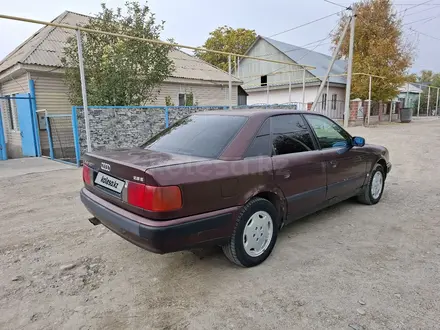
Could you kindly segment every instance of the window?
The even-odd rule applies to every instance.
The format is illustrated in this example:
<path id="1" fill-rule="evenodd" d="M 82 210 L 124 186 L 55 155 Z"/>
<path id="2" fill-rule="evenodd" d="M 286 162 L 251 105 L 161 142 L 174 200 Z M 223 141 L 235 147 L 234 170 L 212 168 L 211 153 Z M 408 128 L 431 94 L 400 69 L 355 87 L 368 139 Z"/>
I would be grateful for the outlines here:
<path id="1" fill-rule="evenodd" d="M 245 157 L 267 156 L 271 156 L 270 135 L 270 121 L 268 118 L 262 126 L 258 132 L 256 136 L 245 153 Z"/>
<path id="2" fill-rule="evenodd" d="M 274 154 L 279 155 L 302 152 L 314 150 L 313 142 L 306 124 L 300 115 L 283 115 L 272 117 L 272 141 Z"/>
<path id="3" fill-rule="evenodd" d="M 165 130 L 156 135 L 140 147 L 151 150 L 164 152 L 211 158 L 217 158 L 246 121 L 246 117 L 242 116 L 216 115 L 192 115 L 179 121 Z"/>
<path id="4" fill-rule="evenodd" d="M 337 94 L 333 94 L 332 96 L 331 103 L 331 110 L 336 110 L 337 106 Z"/>
<path id="5" fill-rule="evenodd" d="M 337 147 L 346 147 L 351 139 L 351 136 L 343 129 L 338 125 L 325 117 L 317 115 L 305 115 L 307 120 L 316 134 L 318 141 L 322 149 Z"/>
<path id="6" fill-rule="evenodd" d="M 261 76 L 261 86 L 267 86 L 267 75 L 263 75 L 265 76 Z"/>
<path id="7" fill-rule="evenodd" d="M 185 106 L 185 94 L 179 93 L 178 98 L 179 102 L 178 105 L 181 106 Z"/>
<path id="8" fill-rule="evenodd" d="M 194 104 L 194 97 L 192 92 L 190 93 L 179 93 L 178 97 L 179 101 L 179 106 L 193 106 Z"/>
<path id="9" fill-rule="evenodd" d="M 321 108 L 322 110 L 326 110 L 327 104 L 327 94 L 325 93 L 323 93 L 322 96 Z"/>

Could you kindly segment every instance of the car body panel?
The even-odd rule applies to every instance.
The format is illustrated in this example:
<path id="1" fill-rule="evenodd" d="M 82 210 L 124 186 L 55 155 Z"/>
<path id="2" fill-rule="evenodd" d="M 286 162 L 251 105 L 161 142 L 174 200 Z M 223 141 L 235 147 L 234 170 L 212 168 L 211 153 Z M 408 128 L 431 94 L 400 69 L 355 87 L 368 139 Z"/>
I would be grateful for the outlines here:
<path id="1" fill-rule="evenodd" d="M 361 147 L 337 147 L 321 150 L 315 135 L 312 140 L 317 150 L 280 155 L 251 157 L 244 158 L 246 151 L 267 118 L 274 116 L 288 114 L 310 114 L 310 112 L 259 109 L 255 110 L 214 111 L 200 115 L 239 115 L 248 117 L 245 124 L 239 130 L 216 159 L 168 153 L 137 148 L 91 153 L 84 156 L 84 164 L 92 169 L 94 179 L 99 171 L 127 182 L 133 181 L 155 186 L 177 186 L 181 189 L 183 203 L 181 209 L 164 212 L 153 212 L 130 205 L 127 201 L 127 184 L 119 195 L 109 191 L 93 183 L 86 184 L 81 196 L 88 209 L 98 220 L 121 236 L 136 244 L 152 251 L 161 253 L 175 251 L 211 242 L 213 244 L 231 237 L 239 211 L 249 200 L 256 196 L 270 199 L 276 205 L 280 220 L 286 223 L 358 194 L 368 181 L 368 176 L 376 163 L 381 162 L 390 170 L 388 149 L 380 146 L 368 145 Z M 188 224 L 188 237 L 175 238 L 175 224 Z M 164 227 L 166 232 L 174 234 L 153 235 L 149 227 Z M 224 222 L 223 228 L 210 227 L 209 221 L 216 224 Z M 147 242 L 153 237 L 167 242 Z M 130 235 L 140 236 L 142 231 L 144 237 L 139 241 Z M 206 223 L 202 226 L 194 225 L 198 221 Z M 139 229 L 139 223 L 148 229 Z M 131 226 L 131 222 L 138 223 Z"/>

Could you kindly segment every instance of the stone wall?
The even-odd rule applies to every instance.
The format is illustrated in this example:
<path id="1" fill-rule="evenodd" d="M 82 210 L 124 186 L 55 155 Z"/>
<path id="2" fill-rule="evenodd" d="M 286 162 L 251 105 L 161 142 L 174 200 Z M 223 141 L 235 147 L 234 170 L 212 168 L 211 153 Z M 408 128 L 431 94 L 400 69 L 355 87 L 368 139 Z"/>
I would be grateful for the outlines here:
<path id="1" fill-rule="evenodd" d="M 139 107 L 101 108 L 95 107 L 89 108 L 89 119 L 91 142 L 93 151 L 106 150 L 139 146 L 154 135 L 165 129 L 165 107 L 152 107 L 154 108 Z M 228 107 L 168 107 L 169 126 L 180 119 L 192 113 L 203 111 L 226 109 Z M 87 150 L 87 144 L 83 108 L 78 106 L 76 110 L 78 125 L 80 148 L 82 156 Z"/>
<path id="2" fill-rule="evenodd" d="M 119 108 L 89 108 L 89 122 L 92 151 L 113 149 L 138 146 L 149 139 L 152 136 L 165 128 L 165 111 L 163 107 L 153 108 Z M 87 151 L 87 146 L 84 117 L 84 113 L 82 107 L 77 109 L 77 115 L 81 155 Z"/>

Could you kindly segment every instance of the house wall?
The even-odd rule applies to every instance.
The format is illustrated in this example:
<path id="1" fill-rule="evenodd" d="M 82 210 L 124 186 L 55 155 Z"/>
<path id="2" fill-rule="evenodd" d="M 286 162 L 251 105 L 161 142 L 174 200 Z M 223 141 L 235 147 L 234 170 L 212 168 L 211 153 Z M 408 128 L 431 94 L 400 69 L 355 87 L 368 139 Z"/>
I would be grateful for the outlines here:
<path id="1" fill-rule="evenodd" d="M 21 138 L 18 119 L 17 116 L 17 110 L 15 104 L 15 100 L 11 100 L 11 104 L 13 108 L 13 120 L 16 128 L 13 131 L 10 122 L 9 112 L 7 110 L 6 100 L 0 99 L 0 103 L 2 115 L 4 130 L 8 158 L 17 158 L 22 157 Z M 1 96 L 5 96 L 15 94 L 29 93 L 29 79 L 28 74 L 25 73 L 7 81 L 0 83 L 0 92 Z"/>
<path id="2" fill-rule="evenodd" d="M 165 99 L 169 95 L 175 106 L 179 106 L 179 93 L 193 93 L 195 103 L 199 106 L 208 106 L 229 105 L 229 96 L 228 83 L 223 84 L 219 83 L 214 84 L 207 82 L 206 85 L 186 83 L 187 82 L 164 82 L 161 86 L 158 92 L 156 101 L 148 104 L 149 105 L 159 105 L 163 106 L 166 104 Z M 238 95 L 238 87 L 233 85 L 232 88 L 232 101 L 233 105 L 237 105 Z"/>
<path id="3" fill-rule="evenodd" d="M 303 70 L 296 66 L 291 66 L 284 64 L 273 63 L 269 62 L 245 58 L 239 62 L 239 74 L 235 74 L 243 81 L 243 88 L 247 88 L 259 86 L 261 81 L 260 78 L 261 75 L 266 75 L 272 72 L 285 72 L 285 73 L 272 74 L 267 77 L 269 85 L 274 84 L 288 84 L 289 76 L 293 83 L 297 82 L 302 82 L 303 78 Z M 291 59 L 266 41 L 261 38 L 254 46 L 247 55 L 251 56 L 260 57 L 267 59 L 294 63 Z M 306 70 L 306 79 L 315 77 Z M 293 72 L 286 72 L 287 71 L 295 71 Z"/>
<path id="4" fill-rule="evenodd" d="M 68 88 L 63 79 L 63 75 L 59 73 L 41 73 L 34 72 L 29 73 L 35 84 L 35 91 L 37 110 L 46 109 L 48 114 L 71 114 L 72 108 L 68 98 Z M 53 125 L 52 130 L 55 158 L 70 158 L 74 147 L 71 118 L 58 118 L 52 120 Z M 40 144 L 43 156 L 49 156 L 49 145 L 47 133 L 46 129 L 40 129 Z M 70 156 L 66 157 L 68 153 Z"/>
<path id="5" fill-rule="evenodd" d="M 260 103 L 275 104 L 281 104 L 289 102 L 289 92 L 288 88 L 269 90 L 269 99 L 267 96 L 267 91 L 262 91 L 254 92 L 250 90 L 247 90 L 248 94 L 248 105 L 256 104 Z M 319 86 L 309 86 L 305 88 L 305 102 L 308 103 L 313 102 L 316 95 L 318 91 Z M 329 87 L 329 93 L 328 100 L 331 100 L 332 94 L 337 94 L 337 101 L 345 101 L 345 88 L 335 87 Z M 291 88 L 291 102 L 302 102 L 302 87 L 298 88 Z M 326 89 L 324 89 L 323 93 L 326 93 Z"/>

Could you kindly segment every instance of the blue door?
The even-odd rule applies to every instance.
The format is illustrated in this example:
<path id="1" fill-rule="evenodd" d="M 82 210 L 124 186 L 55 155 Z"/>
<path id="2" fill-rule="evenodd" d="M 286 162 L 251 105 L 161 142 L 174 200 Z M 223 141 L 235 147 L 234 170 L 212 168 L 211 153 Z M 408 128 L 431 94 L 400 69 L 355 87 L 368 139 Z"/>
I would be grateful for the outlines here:
<path id="1" fill-rule="evenodd" d="M 22 141 L 22 153 L 24 157 L 33 157 L 37 156 L 36 149 L 36 143 L 34 133 L 33 122 L 34 124 L 32 113 L 30 98 L 28 94 L 15 94 L 15 99 L 17 110 L 20 133 Z"/>

